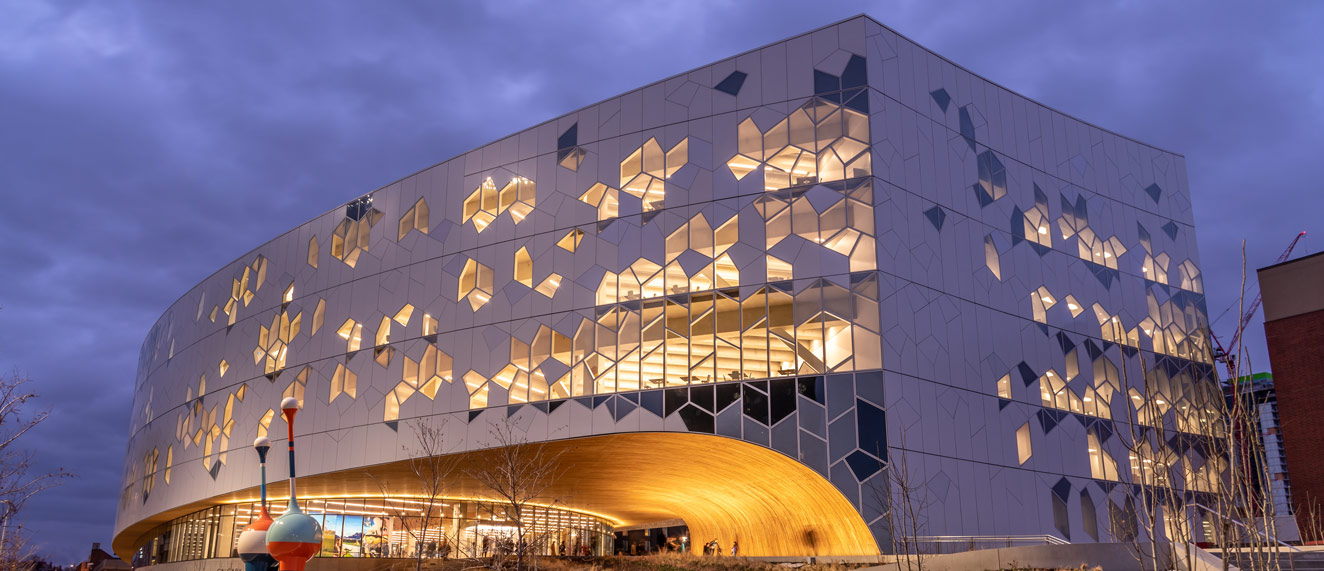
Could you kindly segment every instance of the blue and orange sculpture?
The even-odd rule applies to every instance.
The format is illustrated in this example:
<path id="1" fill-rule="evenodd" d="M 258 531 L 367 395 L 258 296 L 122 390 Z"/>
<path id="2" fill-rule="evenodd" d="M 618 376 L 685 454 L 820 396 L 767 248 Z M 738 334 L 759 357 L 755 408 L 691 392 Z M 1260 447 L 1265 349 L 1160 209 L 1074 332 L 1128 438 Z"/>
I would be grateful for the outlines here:
<path id="1" fill-rule="evenodd" d="M 266 458 L 270 445 L 269 439 L 263 436 L 257 438 L 253 444 L 259 456 L 261 471 L 261 505 L 259 515 L 239 536 L 237 552 L 244 562 L 246 571 L 274 571 L 278 569 L 277 561 L 267 550 L 267 533 L 273 521 L 268 511 L 266 477 Z"/>
<path id="2" fill-rule="evenodd" d="M 299 407 L 298 400 L 288 396 L 280 404 L 288 425 L 288 439 L 290 486 L 290 495 L 287 509 L 270 527 L 266 537 L 268 551 L 279 563 L 280 569 L 284 571 L 304 571 L 306 563 L 320 550 L 322 535 L 321 526 L 315 519 L 303 513 L 298 506 L 295 483 L 294 419 Z"/>

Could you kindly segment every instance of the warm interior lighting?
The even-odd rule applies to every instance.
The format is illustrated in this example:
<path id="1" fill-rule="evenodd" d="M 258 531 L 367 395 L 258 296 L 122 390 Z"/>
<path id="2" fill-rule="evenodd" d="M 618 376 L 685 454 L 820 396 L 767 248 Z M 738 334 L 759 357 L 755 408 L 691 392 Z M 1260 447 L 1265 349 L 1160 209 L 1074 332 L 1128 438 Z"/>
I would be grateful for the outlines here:
<path id="1" fill-rule="evenodd" d="M 691 433 L 626 433 L 533 444 L 547 454 L 560 454 L 566 470 L 550 486 L 547 496 L 573 498 L 566 504 L 555 506 L 623 525 L 681 518 L 688 524 L 691 537 L 740 537 L 741 553 L 752 556 L 829 555 L 873 555 L 879 552 L 867 525 L 848 501 L 825 478 L 796 461 L 767 448 L 727 438 Z M 377 479 L 403 486 L 416 481 L 406 460 L 372 467 L 373 478 L 363 469 L 310 475 L 299 478 L 301 500 L 343 502 L 354 498 L 381 499 Z M 444 503 L 463 501 L 491 501 L 477 482 L 465 475 L 465 468 L 492 461 L 485 451 L 456 454 L 457 469 Z M 164 520 L 147 518 L 122 530 L 115 540 L 115 550 L 132 551 L 140 537 Z M 157 517 L 176 517 L 216 503 L 256 502 L 255 487 L 208 501 L 187 505 Z M 270 493 L 278 509 L 288 487 L 284 481 L 271 482 Z M 786 533 L 786 521 L 795 521 L 799 533 Z M 683 470 L 674 469 L 678 456 L 687 459 Z M 419 500 L 417 492 L 391 495 Z M 361 506 L 355 511 L 372 511 Z M 482 524 L 503 525 L 500 521 Z"/>

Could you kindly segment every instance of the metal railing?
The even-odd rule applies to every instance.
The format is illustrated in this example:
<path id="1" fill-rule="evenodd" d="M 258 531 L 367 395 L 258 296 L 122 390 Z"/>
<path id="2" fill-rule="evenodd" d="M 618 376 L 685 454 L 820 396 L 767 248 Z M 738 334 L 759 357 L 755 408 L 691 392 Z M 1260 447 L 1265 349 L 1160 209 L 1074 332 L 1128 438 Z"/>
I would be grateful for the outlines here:
<path id="1" fill-rule="evenodd" d="M 1251 529 L 1244 523 L 1234 518 L 1223 515 L 1214 509 L 1199 503 L 1193 502 L 1186 505 L 1198 507 L 1202 509 L 1214 516 L 1234 524 L 1242 529 L 1245 534 L 1252 534 Z M 1254 532 L 1263 535 L 1267 539 L 1279 546 L 1287 548 L 1294 552 L 1303 552 L 1297 547 L 1280 540 L 1276 536 L 1272 536 L 1263 530 Z"/>
<path id="2" fill-rule="evenodd" d="M 1038 545 L 1069 545 L 1070 541 L 1051 535 L 999 535 L 951 536 L 920 536 L 910 539 L 894 542 L 898 551 L 907 551 L 927 555 L 957 553 L 986 549 L 992 549 Z"/>

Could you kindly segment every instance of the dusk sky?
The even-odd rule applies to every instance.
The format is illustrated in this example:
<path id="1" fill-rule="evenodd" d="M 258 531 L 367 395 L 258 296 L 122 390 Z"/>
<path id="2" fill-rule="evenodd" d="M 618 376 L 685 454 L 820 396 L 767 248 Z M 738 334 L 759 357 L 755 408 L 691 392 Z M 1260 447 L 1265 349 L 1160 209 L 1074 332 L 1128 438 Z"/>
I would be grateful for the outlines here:
<path id="1" fill-rule="evenodd" d="M 1246 240 L 1248 281 L 1254 287 L 1254 269 L 1272 263 L 1299 231 L 1309 231 L 1293 258 L 1324 249 L 1324 117 L 1324 3 L 1116 2 L 737 2 L 705 0 L 693 2 L 52 2 L 9 2 L 0 8 L 0 190 L 8 217 L 0 227 L 0 370 L 18 369 L 29 377 L 52 416 L 24 442 L 36 453 L 37 471 L 71 468 L 79 477 L 29 503 L 22 519 L 46 555 L 65 565 L 85 558 L 93 541 L 109 546 L 120 486 L 138 349 L 150 326 L 180 295 L 228 262 L 304 221 L 378 187 L 482 144 L 611 96 L 862 12 L 969 70 L 1067 114 L 1186 157 L 1209 311 L 1214 318 L 1236 299 L 1241 273 L 1240 241 Z M 1255 371 L 1270 368 L 1258 319 L 1246 335 Z M 1231 335 L 1235 310 L 1214 323 L 1216 334 Z"/>

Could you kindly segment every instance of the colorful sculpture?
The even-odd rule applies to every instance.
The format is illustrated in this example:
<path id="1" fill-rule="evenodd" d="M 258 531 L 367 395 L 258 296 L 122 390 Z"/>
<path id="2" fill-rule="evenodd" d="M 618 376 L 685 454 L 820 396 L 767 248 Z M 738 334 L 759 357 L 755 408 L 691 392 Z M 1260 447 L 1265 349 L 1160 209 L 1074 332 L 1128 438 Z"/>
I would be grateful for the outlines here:
<path id="1" fill-rule="evenodd" d="M 296 487 L 294 436 L 294 419 L 299 407 L 297 398 L 289 397 L 280 402 L 288 427 L 288 436 L 290 495 L 287 509 L 282 516 L 276 519 L 267 532 L 267 547 L 269 552 L 279 563 L 280 569 L 287 571 L 304 571 L 306 563 L 320 550 L 322 537 L 321 525 L 315 520 L 301 511 L 297 502 Z"/>
<path id="2" fill-rule="evenodd" d="M 264 436 L 256 438 L 253 445 L 258 453 L 261 470 L 261 506 L 258 518 L 245 528 L 238 538 L 238 551 L 240 558 L 244 561 L 246 571 L 275 571 L 278 567 L 276 559 L 272 557 L 267 548 L 267 532 L 274 521 L 269 514 L 267 504 L 266 469 L 266 456 L 270 446 L 270 440 Z"/>

